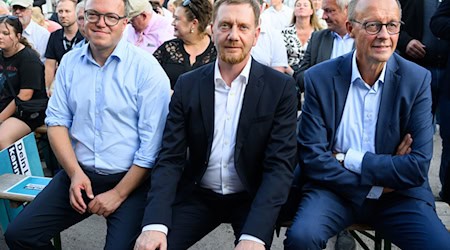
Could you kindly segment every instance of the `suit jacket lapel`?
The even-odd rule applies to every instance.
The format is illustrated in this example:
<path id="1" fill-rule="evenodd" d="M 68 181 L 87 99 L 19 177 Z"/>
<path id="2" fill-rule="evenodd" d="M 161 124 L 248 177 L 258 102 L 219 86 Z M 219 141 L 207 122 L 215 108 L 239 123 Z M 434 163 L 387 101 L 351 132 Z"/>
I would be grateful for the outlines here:
<path id="1" fill-rule="evenodd" d="M 387 63 L 384 83 L 377 123 L 376 130 L 376 134 L 375 145 L 377 153 L 383 153 L 383 146 L 385 142 L 392 140 L 391 129 L 392 125 L 392 116 L 397 114 L 392 114 L 392 108 L 397 100 L 397 96 L 399 84 L 402 77 L 395 72 L 398 70 L 398 65 L 394 55 L 393 54 Z M 387 130 L 387 125 L 389 126 Z M 398 117 L 395 119 L 399 119 Z"/>
<path id="2" fill-rule="evenodd" d="M 318 56 L 317 63 L 324 61 L 325 61 L 331 58 L 331 55 L 333 47 L 333 43 L 334 39 L 332 31 L 328 31 L 325 35 L 321 45 L 321 49 Z"/>
<path id="3" fill-rule="evenodd" d="M 333 114 L 337 115 L 334 120 L 335 122 L 334 126 L 336 129 L 341 121 L 342 116 L 351 82 L 351 74 L 347 73 L 352 71 L 352 67 L 351 69 L 352 59 L 353 53 L 351 53 L 346 55 L 344 59 L 339 63 L 338 68 L 338 73 L 333 79 L 334 90 L 335 96 L 335 105 Z M 334 139 L 334 134 L 333 137 Z"/>
<path id="4" fill-rule="evenodd" d="M 214 116 L 214 91 L 215 87 L 214 80 L 214 70 L 215 64 L 211 63 L 208 68 L 205 69 L 203 75 L 201 79 L 199 79 L 200 83 L 198 84 L 199 88 L 199 93 L 201 109 L 205 134 L 207 135 L 208 139 L 207 155 L 209 156 L 211 149 L 212 142 L 213 138 Z"/>
<path id="5" fill-rule="evenodd" d="M 235 161 L 235 165 L 238 161 L 239 154 L 249 130 L 251 125 L 251 120 L 255 117 L 256 113 L 256 107 L 258 103 L 263 89 L 264 83 L 262 76 L 263 76 L 263 69 L 261 65 L 252 59 L 252 63 L 249 76 L 248 82 L 245 91 L 242 107 L 239 119 L 238 128 L 236 137 L 235 156 L 234 154 Z"/>

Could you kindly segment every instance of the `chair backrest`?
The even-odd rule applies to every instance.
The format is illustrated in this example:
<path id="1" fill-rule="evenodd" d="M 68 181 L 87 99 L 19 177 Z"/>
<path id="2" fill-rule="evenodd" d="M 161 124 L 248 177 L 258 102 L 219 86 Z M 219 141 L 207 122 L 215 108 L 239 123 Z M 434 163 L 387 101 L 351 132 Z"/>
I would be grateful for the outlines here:
<path id="1" fill-rule="evenodd" d="M 17 141 L 0 152 L 0 174 L 10 173 L 17 174 L 39 176 L 44 176 L 40 158 L 35 139 L 34 133 L 30 133 Z M 23 209 L 23 205 L 16 208 L 11 207 L 9 200 L 0 200 L 0 222 L 3 232 L 5 232 L 8 225 L 18 214 Z"/>

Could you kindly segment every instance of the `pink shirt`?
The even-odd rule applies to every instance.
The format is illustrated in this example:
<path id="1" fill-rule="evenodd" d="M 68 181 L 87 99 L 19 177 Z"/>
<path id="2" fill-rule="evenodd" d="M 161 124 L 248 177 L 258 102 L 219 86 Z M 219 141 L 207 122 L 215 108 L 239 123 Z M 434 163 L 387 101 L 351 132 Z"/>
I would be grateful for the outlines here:
<path id="1" fill-rule="evenodd" d="M 174 29 L 171 23 L 171 19 L 160 15 L 155 13 L 154 12 L 149 23 L 145 30 L 142 33 L 142 35 L 133 28 L 131 24 L 127 24 L 127 29 L 125 30 L 125 34 L 129 42 L 147 51 L 152 54 L 160 45 L 166 41 L 170 40 L 174 38 Z"/>

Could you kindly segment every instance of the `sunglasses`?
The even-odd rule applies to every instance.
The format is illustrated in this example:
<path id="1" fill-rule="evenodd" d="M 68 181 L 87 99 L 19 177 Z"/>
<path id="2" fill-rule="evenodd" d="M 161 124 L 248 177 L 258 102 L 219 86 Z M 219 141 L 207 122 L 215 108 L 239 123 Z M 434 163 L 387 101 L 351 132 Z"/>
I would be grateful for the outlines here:
<path id="1" fill-rule="evenodd" d="M 6 22 L 7 23 L 15 28 L 18 33 L 22 33 L 23 31 L 23 27 L 17 16 L 9 15 L 0 15 L 0 23 Z"/>
<path id="2" fill-rule="evenodd" d="M 192 0 L 184 0 L 182 4 L 182 6 L 187 8 L 191 10 L 191 11 L 194 16 L 195 19 L 196 17 L 197 19 L 198 15 L 197 11 L 193 8 L 194 4 L 190 1 Z"/>

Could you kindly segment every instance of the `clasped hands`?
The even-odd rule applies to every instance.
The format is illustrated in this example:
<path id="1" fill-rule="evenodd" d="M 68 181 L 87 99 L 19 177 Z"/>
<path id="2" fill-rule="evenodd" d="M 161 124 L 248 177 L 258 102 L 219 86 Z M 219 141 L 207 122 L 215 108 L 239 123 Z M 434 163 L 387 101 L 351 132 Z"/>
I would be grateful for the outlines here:
<path id="1" fill-rule="evenodd" d="M 70 187 L 69 192 L 70 203 L 74 210 L 81 214 L 85 213 L 87 211 L 91 213 L 106 217 L 113 213 L 121 204 L 126 198 L 121 196 L 119 192 L 114 188 L 106 192 L 94 196 L 92 189 L 91 182 L 84 172 L 79 172 L 74 174 L 71 178 L 71 183 Z M 83 191 L 90 200 L 87 205 L 83 197 Z"/>

